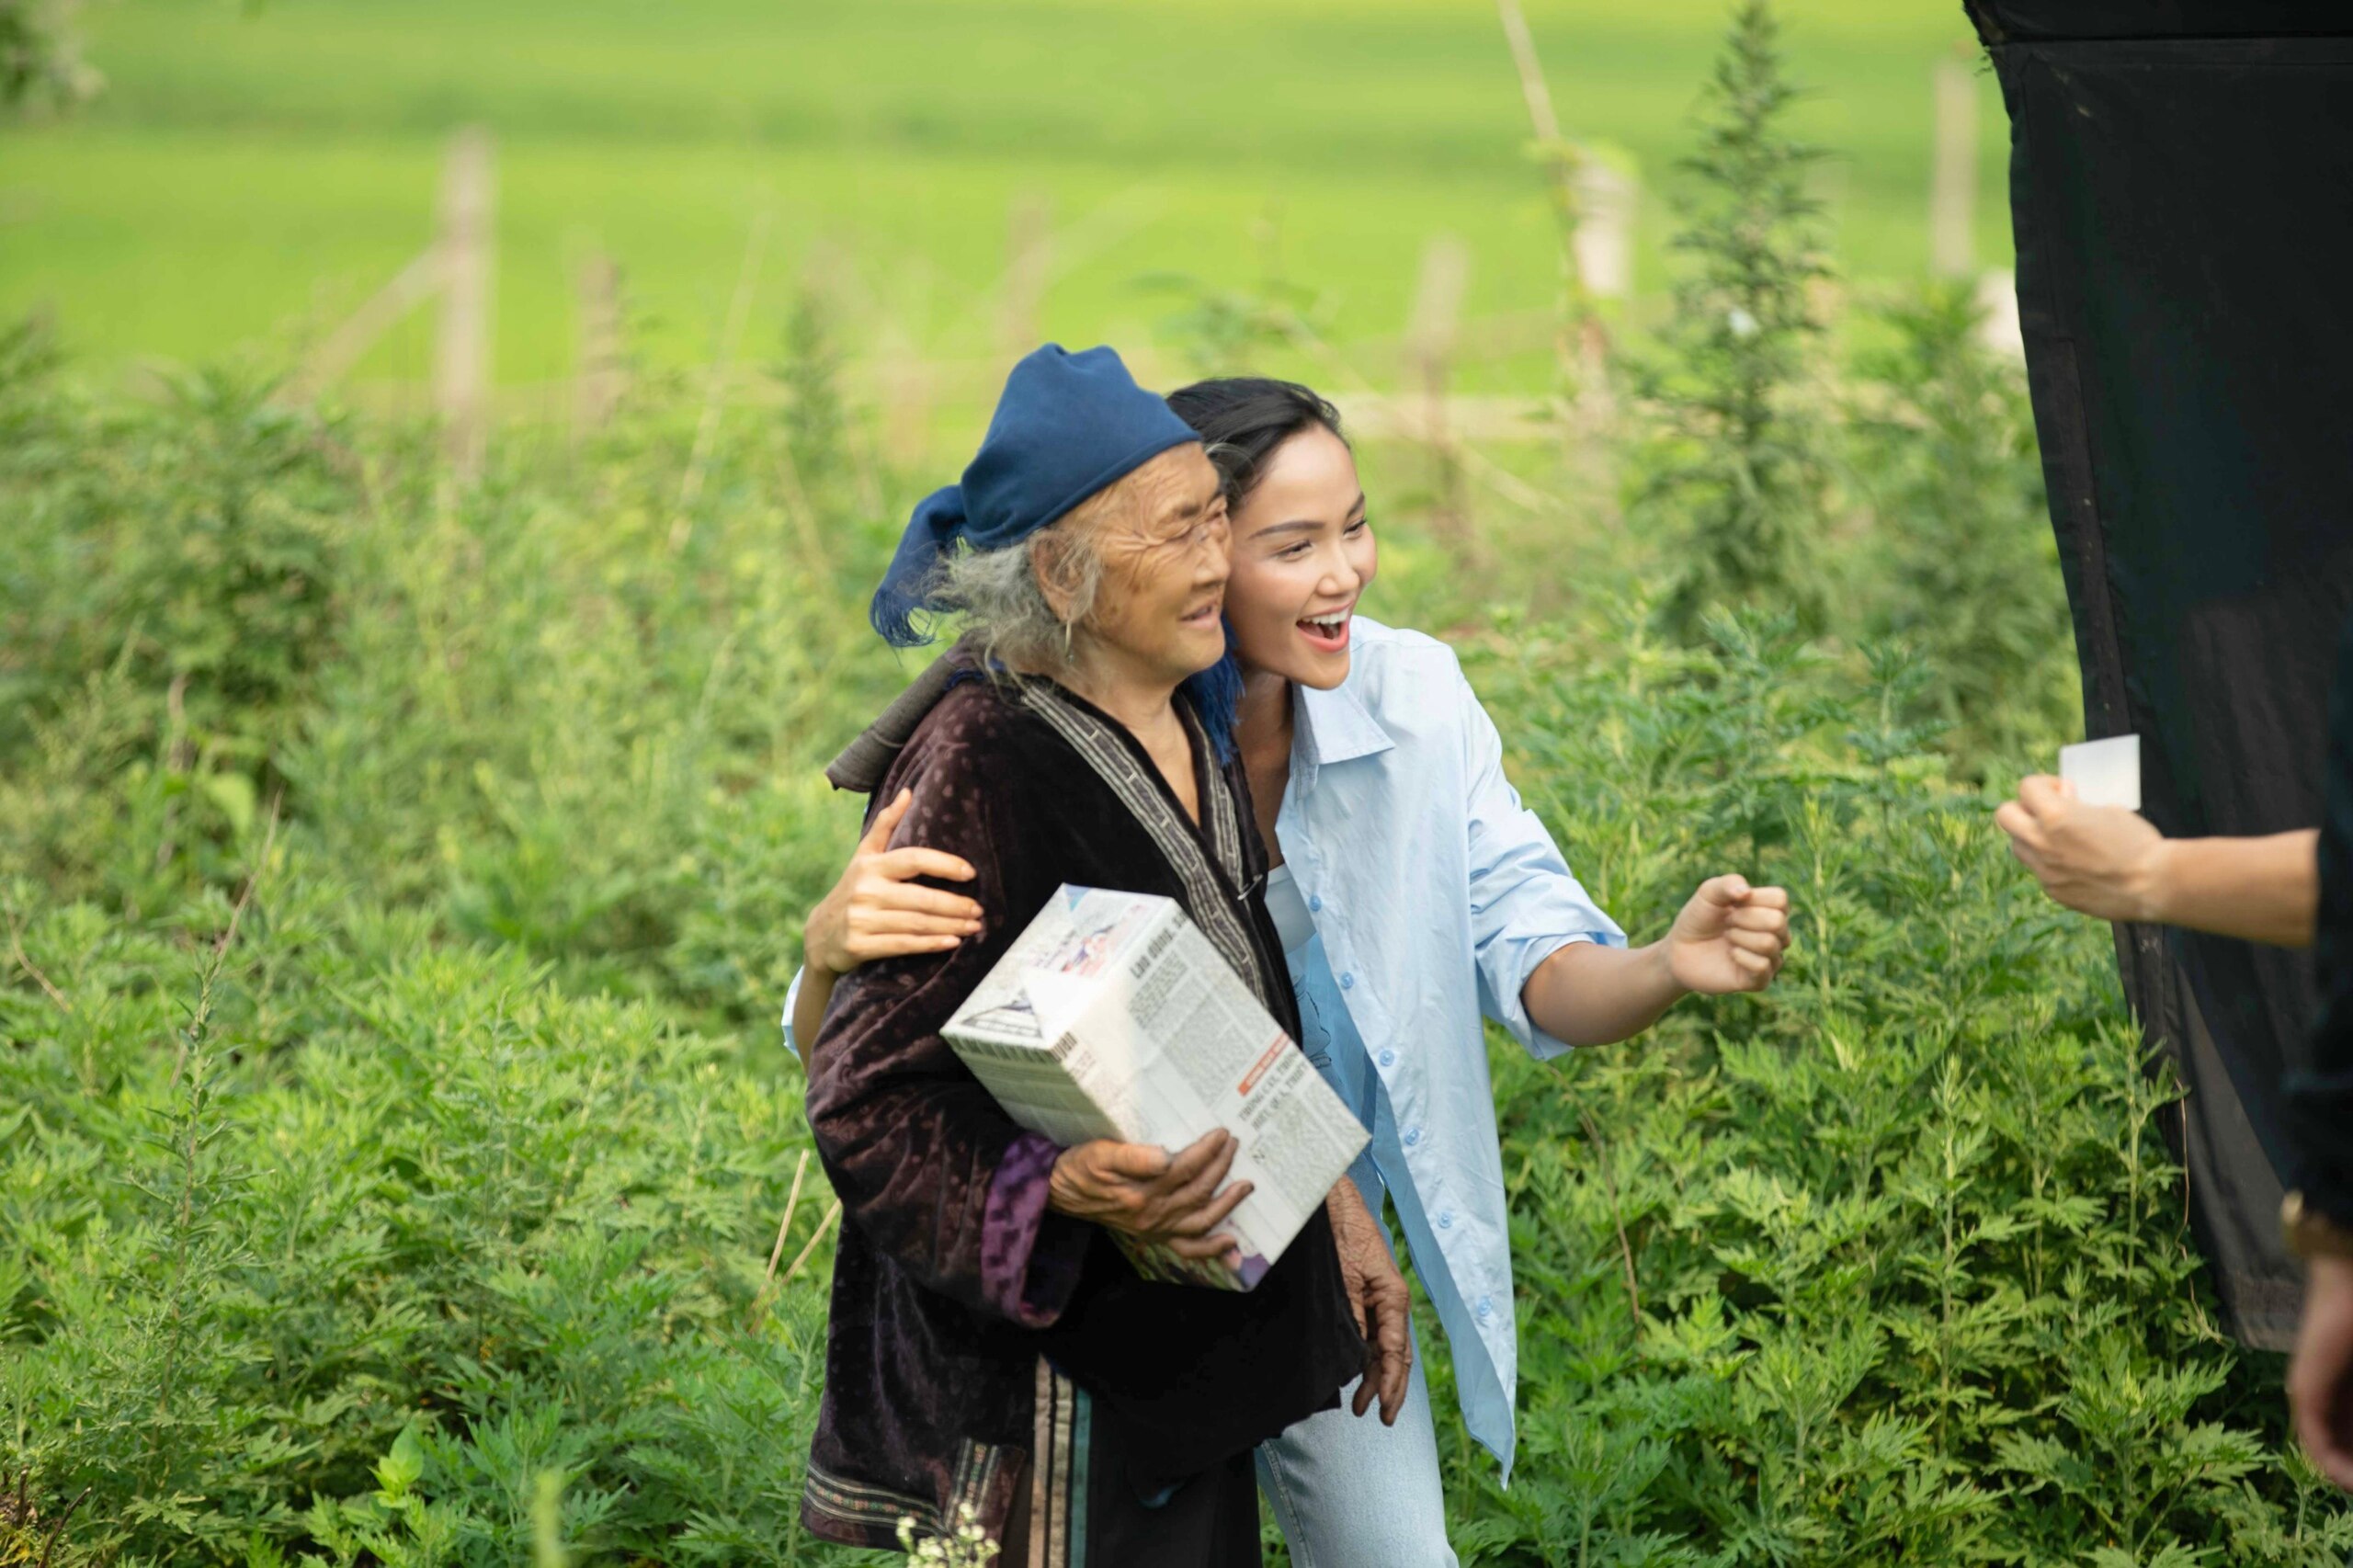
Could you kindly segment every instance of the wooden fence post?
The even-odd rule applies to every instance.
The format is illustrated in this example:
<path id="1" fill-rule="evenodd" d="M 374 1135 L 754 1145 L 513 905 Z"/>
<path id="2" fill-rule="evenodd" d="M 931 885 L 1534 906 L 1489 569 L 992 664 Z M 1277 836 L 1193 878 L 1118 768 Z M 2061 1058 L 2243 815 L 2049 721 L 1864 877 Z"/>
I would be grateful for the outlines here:
<path id="1" fill-rule="evenodd" d="M 1440 233 L 1426 243 L 1406 339 L 1407 351 L 1422 384 L 1421 434 L 1430 456 L 1435 520 L 1441 533 L 1461 549 L 1467 542 L 1469 522 L 1461 464 L 1448 424 L 1448 387 L 1471 267 L 1470 252 L 1459 238 Z"/>
<path id="2" fill-rule="evenodd" d="M 1975 300 L 1981 314 L 1977 338 L 1984 347 L 2014 360 L 2024 361 L 2025 347 L 2014 271 L 2005 268 L 1984 270 L 1976 280 Z"/>
<path id="3" fill-rule="evenodd" d="M 903 466 L 923 457 L 928 441 L 932 391 L 930 369 L 905 328 L 894 323 L 886 326 L 879 340 L 875 369 L 881 400 L 883 449 L 890 461 Z"/>
<path id="4" fill-rule="evenodd" d="M 1041 195 L 1032 194 L 1017 198 L 1009 209 L 1006 265 L 1004 282 L 1002 333 L 1007 358 L 1017 358 L 1038 347 L 1041 339 L 1042 305 L 1051 269 L 1052 222 L 1051 202 Z"/>
<path id="5" fill-rule="evenodd" d="M 494 171 L 492 142 L 486 131 L 473 126 L 460 132 L 450 147 L 442 187 L 438 244 L 443 256 L 443 296 L 434 375 L 436 410 L 444 423 L 445 451 L 453 472 L 463 483 L 479 477 L 486 449 L 494 257 Z"/>
<path id="6" fill-rule="evenodd" d="M 1578 169 L 1578 221 L 1574 237 L 1578 269 L 1586 299 L 1627 300 L 1633 293 L 1633 235 L 1639 202 L 1639 184 L 1631 175 L 1589 157 Z M 1618 404 L 1611 383 L 1608 337 L 1599 315 L 1587 309 L 1578 322 L 1578 378 L 1574 408 L 1586 428 L 1597 428 L 1610 420 Z"/>
<path id="7" fill-rule="evenodd" d="M 1602 162 L 1588 160 L 1577 170 L 1578 221 L 1574 240 L 1578 267 L 1586 290 L 1594 297 L 1623 300 L 1632 294 L 1632 241 L 1639 199 L 1639 185 L 1632 176 Z"/>
<path id="8" fill-rule="evenodd" d="M 1970 278 L 1974 271 L 1972 222 L 1977 192 L 1976 142 L 1977 87 L 1970 66 L 1959 58 L 1938 59 L 1933 68 L 1934 145 L 1930 195 L 1929 246 L 1931 272 L 1938 278 Z"/>
<path id="9" fill-rule="evenodd" d="M 1515 62 L 1534 137 L 1537 154 L 1544 165 L 1556 223 L 1560 278 L 1555 352 L 1563 384 L 1572 385 L 1586 377 L 1591 343 L 1585 330 L 1591 310 L 1576 244 L 1579 226 L 1577 165 L 1583 161 L 1563 138 L 1538 54 L 1518 0 L 1496 0 L 1497 13 Z"/>
<path id="10" fill-rule="evenodd" d="M 578 272 L 578 344 L 574 415 L 575 435 L 584 435 L 600 428 L 609 420 L 623 393 L 626 380 L 621 361 L 620 284 L 619 264 L 608 254 L 598 250 L 588 255 Z"/>
<path id="11" fill-rule="evenodd" d="M 311 351 L 294 378 L 290 389 L 298 398 L 310 398 L 323 392 L 352 369 L 385 331 L 441 286 L 445 256 L 438 244 L 429 244 Z"/>

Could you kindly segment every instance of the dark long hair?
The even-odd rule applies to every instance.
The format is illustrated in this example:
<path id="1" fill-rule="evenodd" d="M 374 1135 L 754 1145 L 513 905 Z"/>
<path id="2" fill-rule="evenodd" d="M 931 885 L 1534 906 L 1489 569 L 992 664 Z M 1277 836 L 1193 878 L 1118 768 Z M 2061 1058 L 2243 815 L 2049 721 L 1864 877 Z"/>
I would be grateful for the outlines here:
<path id="1" fill-rule="evenodd" d="M 1168 405 L 1203 438 L 1208 454 L 1219 472 L 1229 506 L 1237 506 L 1256 488 L 1274 453 L 1294 436 L 1319 427 L 1346 441 L 1338 412 L 1329 402 L 1303 384 L 1260 377 L 1232 377 L 1200 381 L 1167 395 Z"/>
<path id="2" fill-rule="evenodd" d="M 1319 426 L 1346 442 L 1338 413 L 1329 402 L 1304 385 L 1268 378 L 1232 377 L 1201 381 L 1167 394 L 1168 405 L 1202 437 L 1229 506 L 1238 506 L 1258 483 L 1272 455 L 1292 437 Z M 1215 665 L 1189 678 L 1183 686 L 1222 756 L 1229 759 L 1244 687 L 1228 622 L 1226 655 Z"/>

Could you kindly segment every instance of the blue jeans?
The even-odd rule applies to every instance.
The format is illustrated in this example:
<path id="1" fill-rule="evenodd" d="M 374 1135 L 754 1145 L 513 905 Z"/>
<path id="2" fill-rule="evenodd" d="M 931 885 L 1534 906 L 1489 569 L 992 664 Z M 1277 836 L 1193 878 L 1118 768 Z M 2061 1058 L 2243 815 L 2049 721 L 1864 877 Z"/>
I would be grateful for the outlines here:
<path id="1" fill-rule="evenodd" d="M 1288 1544 L 1293 1568 L 1460 1568 L 1449 1541 L 1432 1410 L 1417 1335 L 1406 1401 L 1393 1427 L 1381 1424 L 1377 1403 L 1361 1418 L 1352 1413 L 1356 1381 L 1341 1392 L 1342 1407 L 1306 1418 L 1256 1449 L 1257 1478 Z M 1359 1050 L 1342 1067 L 1329 1051 L 1311 1051 L 1310 1062 L 1369 1126 L 1370 1067 Z M 1348 1174 L 1375 1219 L 1383 1214 L 1386 1187 L 1369 1148 L 1356 1161 Z M 1393 1255 L 1396 1244 L 1385 1222 L 1379 1229 Z"/>
<path id="2" fill-rule="evenodd" d="M 1342 1392 L 1343 1407 L 1304 1419 L 1256 1450 L 1257 1476 L 1286 1539 L 1294 1568 L 1459 1568 L 1449 1543 L 1432 1411 L 1417 1342 L 1405 1405 L 1393 1427 L 1381 1425 L 1377 1404 L 1361 1418 L 1351 1413 L 1356 1384 Z"/>

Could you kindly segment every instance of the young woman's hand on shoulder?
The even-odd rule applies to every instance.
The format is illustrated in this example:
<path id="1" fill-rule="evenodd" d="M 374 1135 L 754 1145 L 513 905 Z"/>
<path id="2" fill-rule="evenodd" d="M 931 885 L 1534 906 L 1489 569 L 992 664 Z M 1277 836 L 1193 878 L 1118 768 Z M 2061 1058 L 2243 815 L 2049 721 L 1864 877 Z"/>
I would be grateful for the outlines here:
<path id="1" fill-rule="evenodd" d="M 958 856 L 914 846 L 892 848 L 889 841 L 912 804 L 912 792 L 904 789 L 875 818 L 835 885 L 811 913 L 804 930 L 804 960 L 811 971 L 839 976 L 878 959 L 945 951 L 982 930 L 982 907 L 972 898 L 917 884 L 917 877 L 968 882 L 976 876 L 972 867 Z"/>

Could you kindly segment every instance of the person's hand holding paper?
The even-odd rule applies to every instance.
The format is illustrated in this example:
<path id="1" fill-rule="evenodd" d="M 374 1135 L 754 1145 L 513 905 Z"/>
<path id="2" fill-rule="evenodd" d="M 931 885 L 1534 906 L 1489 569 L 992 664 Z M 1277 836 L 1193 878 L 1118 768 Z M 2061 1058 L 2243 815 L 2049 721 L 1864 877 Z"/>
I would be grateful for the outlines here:
<path id="1" fill-rule="evenodd" d="M 2029 776 L 1995 812 L 1995 823 L 2009 835 L 2012 850 L 2056 903 L 2106 920 L 2169 925 L 2243 939 L 2295 947 L 2311 942 L 2317 900 L 2316 829 L 2304 828 L 2265 835 L 2167 838 L 2141 815 L 2140 743 L 2130 735 L 2062 748 L 2062 777 Z"/>
<path id="2" fill-rule="evenodd" d="M 2166 841 L 2150 823 L 2124 805 L 2086 803 L 2074 781 L 2037 774 L 2021 781 L 2017 798 L 1997 809 L 1995 822 L 2010 837 L 2013 853 L 2033 873 L 2052 900 L 2079 912 L 2112 921 L 2143 921 L 2160 918 L 2154 905 Z"/>

